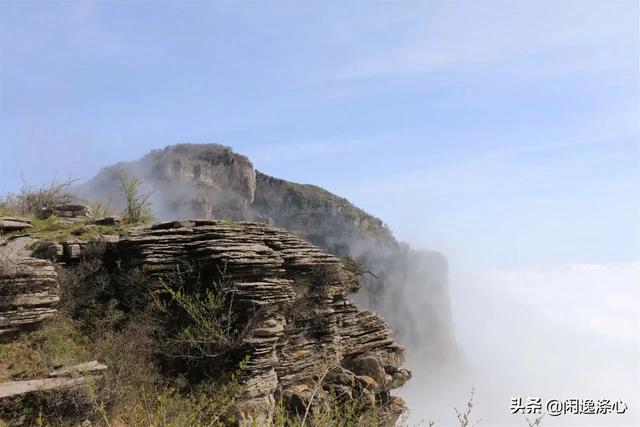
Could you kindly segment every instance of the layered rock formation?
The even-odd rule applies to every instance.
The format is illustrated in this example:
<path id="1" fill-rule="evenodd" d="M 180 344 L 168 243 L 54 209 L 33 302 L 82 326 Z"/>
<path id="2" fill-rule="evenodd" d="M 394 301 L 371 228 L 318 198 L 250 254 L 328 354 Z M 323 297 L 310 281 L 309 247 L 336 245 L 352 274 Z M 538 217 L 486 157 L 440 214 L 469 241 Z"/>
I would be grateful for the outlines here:
<path id="1" fill-rule="evenodd" d="M 293 183 L 256 172 L 256 194 L 253 208 L 255 213 L 265 218 L 271 218 L 278 225 L 292 231 L 328 251 L 341 255 L 348 255 L 354 242 L 363 240 L 384 246 L 397 246 L 397 242 L 383 221 L 356 207 L 347 200 L 319 187 L 313 185 Z"/>
<path id="2" fill-rule="evenodd" d="M 30 219 L 19 217 L 14 217 L 0 216 L 0 233 L 8 233 L 25 230 L 26 229 L 31 228 L 32 224 Z"/>
<path id="3" fill-rule="evenodd" d="M 106 168 L 78 190 L 86 197 L 111 201 L 116 209 L 124 206 L 119 191 L 118 176 L 123 173 L 141 176 L 148 191 L 154 191 L 151 201 L 154 214 L 163 219 L 189 218 L 247 220 L 269 223 L 288 229 L 325 250 L 341 257 L 351 257 L 363 264 L 363 269 L 374 273 L 363 277 L 364 286 L 358 297 L 360 302 L 381 313 L 391 325 L 397 337 L 417 354 L 442 355 L 455 351 L 455 344 L 448 293 L 447 264 L 443 256 L 435 252 L 413 250 L 397 241 L 381 220 L 356 207 L 347 200 L 316 186 L 293 183 L 257 172 L 246 157 L 233 152 L 230 148 L 215 144 L 181 144 L 154 151 L 135 162 L 122 163 Z"/>
<path id="4" fill-rule="evenodd" d="M 116 263 L 126 269 L 136 268 L 145 273 L 150 290 L 159 290 L 165 278 L 177 271 L 185 262 L 193 263 L 211 280 L 223 280 L 231 284 L 227 291 L 232 297 L 232 308 L 241 318 L 250 319 L 238 347 L 250 358 L 243 375 L 245 395 L 243 402 L 237 409 L 242 425 L 265 425 L 272 415 L 275 399 L 284 398 L 291 410 L 303 412 L 310 400 L 319 405 L 326 391 L 339 392 L 344 398 L 369 398 L 371 408 L 378 408 L 380 418 L 391 426 L 405 407 L 401 400 L 390 396 L 389 391 L 402 385 L 410 376 L 410 371 L 403 367 L 404 354 L 383 319 L 375 313 L 357 308 L 346 295 L 358 289 L 358 280 L 343 267 L 339 259 L 326 253 L 297 236 L 277 227 L 251 222 L 234 223 L 206 220 L 163 222 L 144 230 L 136 231 L 115 245 L 112 255 Z"/>
<path id="5" fill-rule="evenodd" d="M 0 251 L 0 340 L 6 339 L 26 329 L 32 328 L 54 315 L 57 311 L 55 307 L 59 299 L 57 290 L 56 273 L 50 261 L 24 256 L 4 256 Z"/>
<path id="6" fill-rule="evenodd" d="M 390 324 L 400 342 L 411 350 L 416 359 L 423 357 L 447 357 L 456 351 L 448 289 L 448 266 L 444 255 L 431 251 L 415 251 L 405 244 L 399 243 L 381 220 L 368 214 L 344 199 L 316 186 L 292 183 L 256 172 L 256 194 L 253 206 L 262 218 L 272 218 L 274 223 L 290 230 L 337 256 L 353 258 L 362 264 L 362 269 L 372 272 L 361 277 L 363 288 L 356 300 L 380 313 Z"/>

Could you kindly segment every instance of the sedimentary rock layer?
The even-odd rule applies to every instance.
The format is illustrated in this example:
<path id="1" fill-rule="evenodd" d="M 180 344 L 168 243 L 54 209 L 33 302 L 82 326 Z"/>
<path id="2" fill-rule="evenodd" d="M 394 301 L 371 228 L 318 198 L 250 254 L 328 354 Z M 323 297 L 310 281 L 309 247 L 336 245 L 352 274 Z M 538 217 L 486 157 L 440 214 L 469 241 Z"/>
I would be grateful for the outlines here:
<path id="1" fill-rule="evenodd" d="M 0 233 L 8 233 L 17 231 L 21 231 L 32 227 L 32 223 L 30 219 L 19 217 L 0 217 Z"/>
<path id="2" fill-rule="evenodd" d="M 150 289 L 159 289 L 164 278 L 173 273 L 185 262 L 196 263 L 199 268 L 231 283 L 234 300 L 232 307 L 240 315 L 252 317 L 240 347 L 250 358 L 243 377 L 246 397 L 239 409 L 240 419 L 248 424 L 254 421 L 261 425 L 270 417 L 275 399 L 281 397 L 293 405 L 304 405 L 321 394 L 323 389 L 340 390 L 345 397 L 367 396 L 390 413 L 385 414 L 392 422 L 404 408 L 400 399 L 390 397 L 389 390 L 401 386 L 411 375 L 403 366 L 403 349 L 394 341 L 385 322 L 375 313 L 358 309 L 346 296 L 358 288 L 357 279 L 343 267 L 340 260 L 283 229 L 259 223 L 195 220 L 163 223 L 135 232 L 115 245 L 113 254 L 117 263 L 126 268 L 139 267 L 147 276 Z"/>
<path id="3" fill-rule="evenodd" d="M 0 338 L 36 325 L 56 314 L 55 306 L 58 301 L 56 275 L 53 265 L 47 260 L 28 257 L 0 257 Z"/>

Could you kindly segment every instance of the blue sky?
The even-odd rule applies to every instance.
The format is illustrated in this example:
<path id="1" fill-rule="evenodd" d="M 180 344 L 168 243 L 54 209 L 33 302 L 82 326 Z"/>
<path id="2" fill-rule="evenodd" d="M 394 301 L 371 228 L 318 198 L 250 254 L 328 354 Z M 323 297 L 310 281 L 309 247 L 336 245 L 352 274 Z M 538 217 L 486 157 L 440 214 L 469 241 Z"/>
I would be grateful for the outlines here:
<path id="1" fill-rule="evenodd" d="M 219 142 L 249 156 L 259 170 L 285 179 L 320 185 L 345 197 L 386 221 L 400 238 L 416 246 L 441 250 L 450 256 L 486 266 L 506 268 L 574 262 L 599 263 L 631 261 L 640 258 L 639 47 L 638 1 L 541 1 L 425 2 L 408 1 L 226 2 L 68 1 L 0 2 L 0 193 L 18 190 L 22 174 L 31 183 L 45 183 L 52 175 L 90 178 L 101 166 L 139 157 L 151 149 L 179 142 Z"/>

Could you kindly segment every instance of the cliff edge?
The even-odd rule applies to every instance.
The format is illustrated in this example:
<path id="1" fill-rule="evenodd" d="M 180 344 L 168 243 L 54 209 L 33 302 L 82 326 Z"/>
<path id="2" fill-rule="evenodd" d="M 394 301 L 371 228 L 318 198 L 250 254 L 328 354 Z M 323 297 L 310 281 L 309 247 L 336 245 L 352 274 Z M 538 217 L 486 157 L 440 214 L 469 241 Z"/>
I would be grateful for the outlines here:
<path id="1" fill-rule="evenodd" d="M 362 289 L 356 297 L 358 302 L 382 314 L 389 323 L 397 338 L 416 355 L 431 357 L 445 357 L 457 351 L 448 292 L 448 267 L 445 257 L 435 251 L 417 251 L 397 241 L 383 221 L 355 206 L 347 200 L 317 186 L 294 183 L 258 172 L 247 157 L 219 144 L 177 144 L 153 151 L 133 162 L 124 162 L 105 168 L 78 189 L 84 197 L 111 201 L 114 208 L 120 209 L 124 203 L 119 190 L 119 176 L 123 173 L 141 177 L 146 190 L 153 193 L 151 200 L 154 213 L 160 219 L 190 218 L 256 221 L 276 225 L 291 231 L 332 254 L 354 260 L 361 265 L 361 271 L 372 273 L 361 275 Z"/>

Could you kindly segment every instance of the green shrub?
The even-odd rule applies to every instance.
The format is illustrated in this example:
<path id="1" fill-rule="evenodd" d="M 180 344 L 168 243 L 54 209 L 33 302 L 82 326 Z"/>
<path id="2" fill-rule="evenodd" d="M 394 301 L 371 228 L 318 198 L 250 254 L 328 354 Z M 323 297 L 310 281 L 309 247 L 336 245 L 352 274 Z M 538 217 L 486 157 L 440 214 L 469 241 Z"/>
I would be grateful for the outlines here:
<path id="1" fill-rule="evenodd" d="M 37 391 L 22 395 L 0 400 L 0 426 L 62 426 L 79 425 L 93 413 L 93 404 L 90 395 L 85 387 L 72 387 L 68 389 Z M 2 420 L 7 421 L 5 425 Z"/>
<path id="2" fill-rule="evenodd" d="M 46 322 L 38 329 L 23 335 L 15 341 L 0 345 L 0 381 L 23 379 L 27 379 L 46 374 L 60 365 L 78 363 L 87 355 L 86 348 L 87 342 L 78 329 L 76 324 L 66 313 L 62 312 Z"/>
<path id="3" fill-rule="evenodd" d="M 317 427 L 328 427 L 377 426 L 382 425 L 376 416 L 375 407 L 371 407 L 366 398 L 344 399 L 330 389 L 327 393 L 323 391 L 322 398 L 317 400 L 312 408 L 306 408 L 300 413 L 295 413 L 289 405 L 282 399 L 277 400 L 274 412 L 273 427 L 304 427 L 305 425 Z"/>
<path id="4" fill-rule="evenodd" d="M 238 341 L 239 331 L 238 319 L 233 309 L 233 293 L 231 283 L 224 278 L 214 279 L 202 274 L 197 266 L 186 265 L 167 276 L 162 284 L 162 293 L 156 297 L 153 306 L 162 324 L 159 339 L 161 356 L 169 368 L 193 378 L 211 378 L 218 377 L 219 373 L 239 362 L 236 345 Z"/>
<path id="5" fill-rule="evenodd" d="M 140 188 L 142 184 L 142 180 L 136 176 L 128 176 L 124 173 L 120 174 L 120 188 L 125 200 L 126 206 L 122 213 L 123 220 L 128 223 L 144 223 L 150 221 L 152 217 L 149 200 L 153 192 L 141 193 Z"/>

